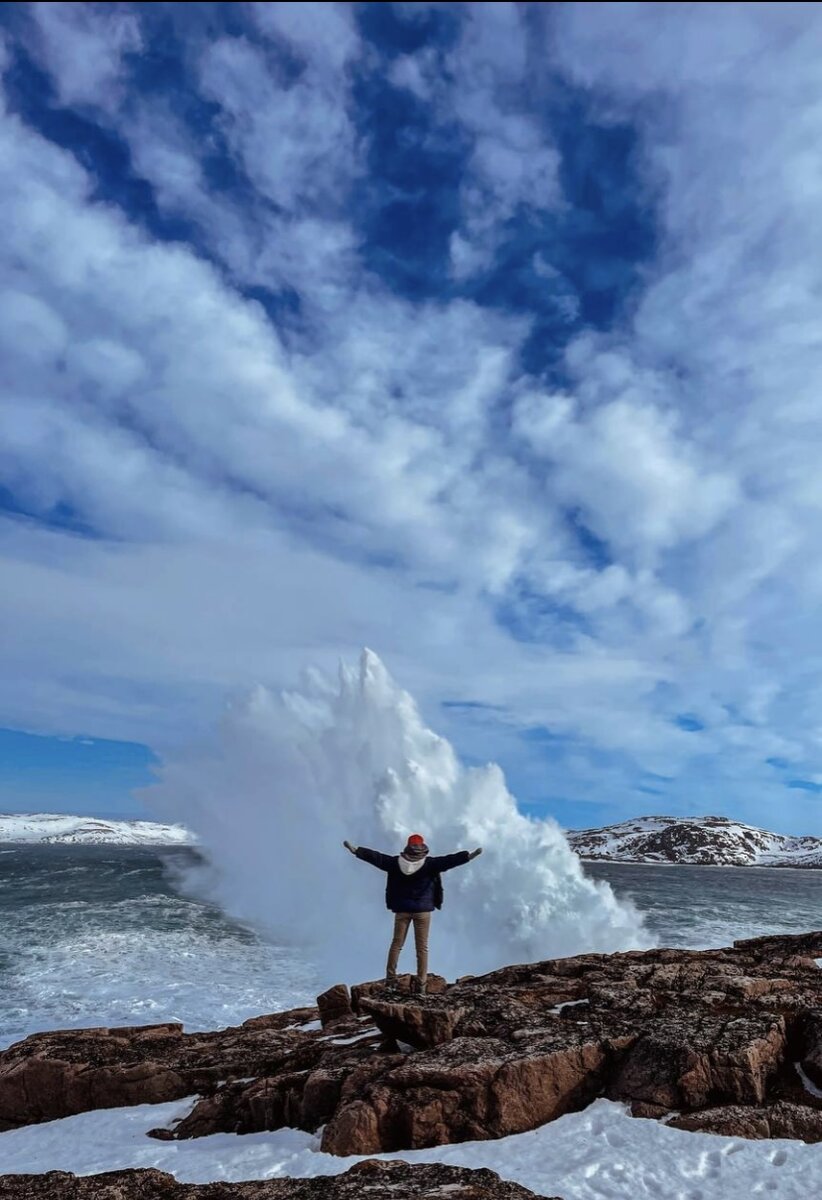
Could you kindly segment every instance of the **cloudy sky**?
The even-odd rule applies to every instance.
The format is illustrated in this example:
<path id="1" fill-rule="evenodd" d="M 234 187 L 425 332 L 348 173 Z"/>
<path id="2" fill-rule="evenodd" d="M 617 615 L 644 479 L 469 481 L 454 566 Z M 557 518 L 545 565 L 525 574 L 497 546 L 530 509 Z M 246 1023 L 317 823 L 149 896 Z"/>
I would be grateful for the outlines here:
<path id="1" fill-rule="evenodd" d="M 3 4 L 0 13 L 3 108 L 0 126 L 0 758 L 0 807 L 127 811 L 152 759 L 206 734 L 229 697 L 257 682 L 288 686 L 308 664 L 328 667 L 370 645 L 468 762 L 500 761 L 523 807 L 580 827 L 642 813 L 723 813 L 789 832 L 822 832 L 822 7 L 804 4 L 45 4 Z"/>

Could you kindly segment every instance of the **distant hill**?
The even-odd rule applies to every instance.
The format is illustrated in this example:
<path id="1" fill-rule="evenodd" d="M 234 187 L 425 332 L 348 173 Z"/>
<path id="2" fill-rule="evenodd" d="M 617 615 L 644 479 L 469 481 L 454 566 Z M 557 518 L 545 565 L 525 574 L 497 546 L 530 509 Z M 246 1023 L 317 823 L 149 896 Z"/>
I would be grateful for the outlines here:
<path id="1" fill-rule="evenodd" d="M 39 813 L 35 814 L 0 814 L 0 843 L 42 843 L 141 845 L 190 845 L 195 839 L 182 825 L 166 825 L 148 821 L 119 821 L 60 814 Z"/>
<path id="2" fill-rule="evenodd" d="M 600 828 L 566 832 L 573 850 L 583 859 L 619 862 L 700 864 L 709 865 L 822 868 L 822 838 L 810 836 L 794 837 L 777 834 L 722 817 L 712 816 L 689 818 L 656 816 L 639 818 Z"/>

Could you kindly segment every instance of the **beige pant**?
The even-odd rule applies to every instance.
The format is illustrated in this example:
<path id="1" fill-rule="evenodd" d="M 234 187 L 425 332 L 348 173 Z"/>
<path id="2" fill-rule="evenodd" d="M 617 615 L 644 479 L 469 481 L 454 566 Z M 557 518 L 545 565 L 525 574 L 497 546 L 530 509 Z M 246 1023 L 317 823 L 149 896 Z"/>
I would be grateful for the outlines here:
<path id="1" fill-rule="evenodd" d="M 396 979 L 399 956 L 405 942 L 409 927 L 413 921 L 414 928 L 417 969 L 417 977 L 421 984 L 427 982 L 428 964 L 428 942 L 431 917 L 430 911 L 420 913 L 395 913 L 393 938 L 389 950 L 386 971 L 386 980 Z"/>

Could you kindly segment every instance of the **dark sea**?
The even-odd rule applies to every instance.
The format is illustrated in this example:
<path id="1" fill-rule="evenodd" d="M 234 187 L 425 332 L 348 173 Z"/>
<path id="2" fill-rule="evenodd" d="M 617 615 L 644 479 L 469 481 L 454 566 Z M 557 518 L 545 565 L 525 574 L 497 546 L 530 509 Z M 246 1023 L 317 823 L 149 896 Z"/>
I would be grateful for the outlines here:
<path id="1" fill-rule="evenodd" d="M 179 881 L 196 856 L 192 849 L 89 845 L 0 846 L 0 1048 L 31 1032 L 62 1027 L 183 1021 L 188 1029 L 220 1028 L 259 1013 L 311 1002 L 316 993 L 312 968 L 290 949 L 274 946 L 215 907 L 184 895 Z"/>
<path id="2" fill-rule="evenodd" d="M 236 1023 L 258 1013 L 312 1002 L 317 983 L 311 962 L 291 948 L 274 945 L 209 904 L 185 894 L 181 882 L 195 852 L 184 847 L 0 846 L 0 1047 L 41 1029 L 182 1020 L 189 1029 L 214 1028 Z M 822 928 L 822 872 L 779 869 L 587 864 L 588 874 L 610 883 L 619 895 L 629 895 L 662 945 L 700 947 L 726 945 L 737 938 Z"/>

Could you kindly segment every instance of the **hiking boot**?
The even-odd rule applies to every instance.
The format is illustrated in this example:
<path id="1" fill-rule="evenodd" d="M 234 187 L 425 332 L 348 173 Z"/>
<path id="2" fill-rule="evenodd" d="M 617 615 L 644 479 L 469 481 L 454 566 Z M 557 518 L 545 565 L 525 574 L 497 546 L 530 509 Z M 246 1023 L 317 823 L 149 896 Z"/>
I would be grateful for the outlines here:
<path id="1" fill-rule="evenodd" d="M 427 987 L 427 981 L 416 978 L 411 979 L 411 992 L 416 995 L 421 997 L 426 995 Z"/>

